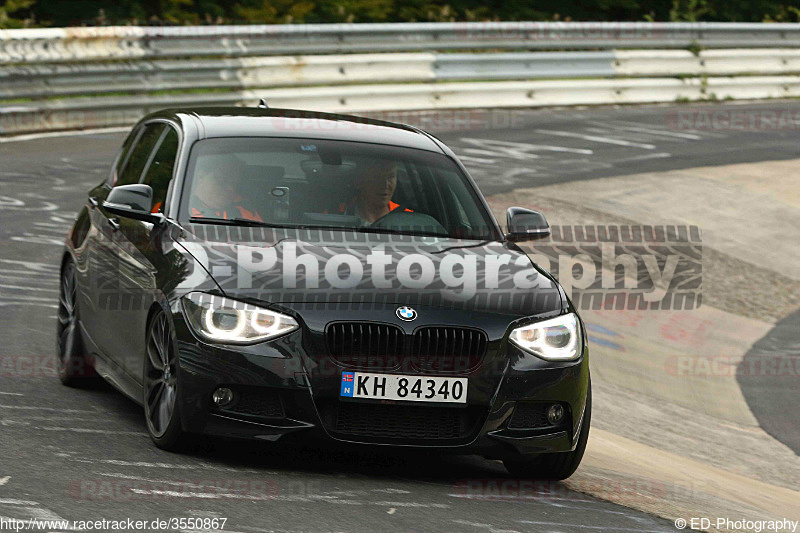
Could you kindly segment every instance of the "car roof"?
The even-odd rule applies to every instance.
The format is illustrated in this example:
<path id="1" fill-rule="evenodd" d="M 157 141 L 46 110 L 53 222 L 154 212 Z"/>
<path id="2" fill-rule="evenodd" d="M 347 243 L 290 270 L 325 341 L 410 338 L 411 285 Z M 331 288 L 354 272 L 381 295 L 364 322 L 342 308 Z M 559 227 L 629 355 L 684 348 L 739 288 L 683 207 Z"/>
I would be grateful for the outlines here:
<path id="1" fill-rule="evenodd" d="M 439 143 L 430 135 L 412 126 L 356 116 L 292 109 L 232 107 L 170 108 L 151 114 L 145 120 L 160 118 L 172 119 L 182 123 L 193 120 L 197 124 L 200 139 L 226 137 L 280 137 L 326 139 L 376 143 L 420 149 L 441 153 L 445 153 Z"/>

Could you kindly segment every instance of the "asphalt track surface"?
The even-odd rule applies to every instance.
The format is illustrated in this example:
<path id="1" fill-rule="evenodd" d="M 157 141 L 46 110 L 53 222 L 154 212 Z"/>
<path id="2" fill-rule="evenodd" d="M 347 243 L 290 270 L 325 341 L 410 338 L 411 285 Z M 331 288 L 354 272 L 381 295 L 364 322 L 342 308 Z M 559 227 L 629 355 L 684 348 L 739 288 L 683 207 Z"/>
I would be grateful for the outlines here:
<path id="1" fill-rule="evenodd" d="M 0 517 L 26 519 L 110 520 L 185 517 L 228 518 L 224 531 L 547 531 L 675 531 L 673 523 L 568 490 L 562 483 L 532 487 L 509 477 L 500 463 L 473 457 L 440 457 L 429 454 L 401 456 L 314 448 L 288 449 L 279 446 L 204 439 L 190 455 L 177 455 L 160 451 L 149 442 L 140 408 L 107 385 L 83 391 L 62 387 L 46 362 L 53 355 L 59 259 L 65 234 L 88 189 L 104 178 L 123 133 L 102 133 L 0 143 L 0 355 L 21 361 L 19 369 L 0 368 Z M 486 195 L 524 187 L 626 174 L 753 161 L 798 158 L 797 130 L 737 131 L 692 131 L 670 128 L 665 117 L 670 107 L 641 107 L 495 112 L 472 116 L 485 122 L 480 130 L 431 128 L 463 158 Z M 771 409 L 774 399 L 760 391 L 751 408 Z M 763 108 L 800 110 L 798 104 L 768 103 Z M 493 482 L 511 487 L 499 499 Z"/>

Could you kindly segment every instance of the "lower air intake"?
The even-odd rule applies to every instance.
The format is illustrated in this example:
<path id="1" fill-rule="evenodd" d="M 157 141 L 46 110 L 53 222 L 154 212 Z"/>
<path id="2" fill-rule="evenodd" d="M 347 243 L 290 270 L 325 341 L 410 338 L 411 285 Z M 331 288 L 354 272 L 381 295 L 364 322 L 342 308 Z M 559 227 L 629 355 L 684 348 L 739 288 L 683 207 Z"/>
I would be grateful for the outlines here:
<path id="1" fill-rule="evenodd" d="M 551 403 L 521 403 L 516 405 L 508 427 L 514 429 L 535 429 L 551 427 L 554 426 L 547 420 L 547 410 Z"/>
<path id="2" fill-rule="evenodd" d="M 340 402 L 336 410 L 334 431 L 341 434 L 382 439 L 413 440 L 453 440 L 467 438 L 473 431 L 476 420 L 475 411 L 468 408 L 451 408 L 431 406 L 423 406 L 391 405 L 349 402 Z"/>
<path id="3" fill-rule="evenodd" d="M 278 392 L 269 389 L 251 388 L 238 388 L 234 390 L 234 400 L 232 404 L 220 409 L 222 412 L 262 418 L 284 418 L 284 409 Z"/>

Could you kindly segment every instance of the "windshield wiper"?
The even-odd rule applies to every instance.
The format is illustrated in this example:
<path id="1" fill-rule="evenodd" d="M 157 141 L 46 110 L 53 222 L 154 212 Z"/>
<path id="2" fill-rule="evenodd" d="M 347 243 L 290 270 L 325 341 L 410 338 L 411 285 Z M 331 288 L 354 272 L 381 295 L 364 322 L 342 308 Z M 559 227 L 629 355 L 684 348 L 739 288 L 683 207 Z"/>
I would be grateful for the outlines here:
<path id="1" fill-rule="evenodd" d="M 364 226 L 362 227 L 351 228 L 356 232 L 369 233 L 381 233 L 414 236 L 430 236 L 444 238 L 451 238 L 449 234 L 446 234 L 429 231 L 419 230 L 405 230 L 389 228 L 379 227 Z"/>
<path id="2" fill-rule="evenodd" d="M 303 224 L 296 225 L 284 224 L 278 224 L 241 218 L 228 218 L 228 219 L 209 217 L 192 217 L 188 220 L 192 223 L 207 224 L 216 224 L 232 226 L 266 227 L 271 228 L 277 228 L 289 230 L 303 230 L 312 229 L 342 231 L 350 231 L 362 233 L 375 233 L 392 234 L 414 236 L 427 236 L 443 238 L 452 238 L 449 234 L 420 230 L 404 230 L 391 228 L 362 226 L 352 226 L 309 225 Z"/>
<path id="3" fill-rule="evenodd" d="M 234 226 L 266 227 L 275 228 L 280 228 L 285 226 L 277 224 L 242 218 L 228 218 L 228 219 L 208 217 L 191 217 L 188 222 L 202 224 L 216 224 Z"/>

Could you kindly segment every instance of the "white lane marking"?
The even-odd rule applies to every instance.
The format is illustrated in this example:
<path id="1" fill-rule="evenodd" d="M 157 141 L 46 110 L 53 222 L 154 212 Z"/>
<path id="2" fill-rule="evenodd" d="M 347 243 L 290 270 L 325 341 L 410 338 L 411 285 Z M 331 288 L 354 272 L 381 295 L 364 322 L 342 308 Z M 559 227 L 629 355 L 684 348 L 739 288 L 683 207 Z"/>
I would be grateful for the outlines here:
<path id="1" fill-rule="evenodd" d="M 607 505 L 607 502 L 596 500 L 575 500 L 567 499 L 568 503 L 561 503 L 552 499 L 548 499 L 537 502 L 546 504 L 556 508 L 583 511 L 589 511 L 593 513 L 602 513 L 622 516 L 632 521 L 650 525 L 651 519 L 632 515 L 630 511 L 619 511 L 597 507 L 603 505 Z M 585 505 L 569 505 L 573 502 Z"/>
<path id="2" fill-rule="evenodd" d="M 402 502 L 380 501 L 376 502 L 340 499 L 337 495 L 325 494 L 291 495 L 267 494 L 262 496 L 243 494 L 221 490 L 214 492 L 193 492 L 182 490 L 156 489 L 146 489 L 133 487 L 131 491 L 140 495 L 190 499 L 213 500 L 277 501 L 300 502 L 322 502 L 346 505 L 365 505 L 396 508 L 406 507 L 411 508 L 433 508 L 446 509 L 450 507 L 446 504 L 411 502 Z M 155 484 L 180 487 L 185 485 L 186 481 L 153 480 L 144 478 L 112 473 L 97 473 L 97 475 L 127 479 L 147 481 Z"/>
<path id="3" fill-rule="evenodd" d="M 566 524 L 558 522 L 531 521 L 529 520 L 517 520 L 518 523 L 541 526 L 558 526 L 562 527 L 567 525 L 571 528 L 587 529 L 592 530 L 615 531 L 624 531 L 640 533 L 662 533 L 668 530 L 646 529 L 611 526 L 594 526 L 579 524 Z"/>
<path id="4" fill-rule="evenodd" d="M 102 463 L 118 466 L 153 468 L 200 470 L 212 470 L 230 472 L 260 474 L 277 474 L 277 472 L 266 470 L 245 469 L 226 467 L 222 467 L 207 463 L 200 463 L 191 465 L 187 465 L 163 463 L 137 462 L 109 459 L 98 460 L 72 459 L 77 462 L 93 464 Z"/>
<path id="5" fill-rule="evenodd" d="M 30 281 L 34 276 L 36 279 L 36 283 L 58 283 L 58 275 L 48 272 L 37 272 L 33 271 L 27 272 L 23 270 L 5 270 L 0 273 L 1 277 L 9 279 L 17 279 L 22 278 Z"/>
<path id="6" fill-rule="evenodd" d="M 6 282 L 11 283 L 15 283 L 26 282 L 31 281 L 32 274 L 26 274 L 22 273 L 19 275 L 7 275 L 4 273 L 0 273 L 0 279 Z M 58 284 L 58 277 L 53 277 L 49 279 L 38 279 L 37 283 L 54 285 Z"/>
<path id="7" fill-rule="evenodd" d="M 536 132 L 547 135 L 554 135 L 558 136 L 583 139 L 587 141 L 625 146 L 651 150 L 656 148 L 656 145 L 641 143 L 637 143 L 614 138 L 576 133 L 572 132 L 537 129 Z"/>
<path id="8" fill-rule="evenodd" d="M 144 481 L 149 483 L 169 485 L 180 485 L 186 483 L 185 481 L 166 480 L 147 478 L 139 476 L 133 476 L 120 473 L 96 472 L 92 472 L 96 475 L 107 477 L 115 478 L 132 480 L 137 481 Z"/>
<path id="9" fill-rule="evenodd" d="M 480 159 L 480 156 L 489 157 L 483 161 L 494 161 L 497 157 L 519 160 L 539 159 L 541 156 L 533 152 L 550 152 L 569 153 L 583 155 L 592 155 L 594 151 L 590 149 L 516 142 L 487 139 L 465 138 L 460 138 L 460 142 L 472 146 L 460 149 L 466 156 Z"/>
<path id="10" fill-rule="evenodd" d="M 701 140 L 704 138 L 699 135 L 688 133 L 684 133 L 662 130 L 647 128 L 639 126 L 630 125 L 626 123 L 620 124 L 610 123 L 612 124 L 605 124 L 601 122 L 593 121 L 588 122 L 603 127 L 619 128 L 620 129 L 634 131 L 669 137 L 682 138 L 692 140 Z"/>
<path id="11" fill-rule="evenodd" d="M 496 164 L 497 160 L 495 159 L 487 159 L 468 156 L 464 155 L 460 155 L 459 158 L 465 165 L 471 164 L 478 165 L 486 165 L 488 166 Z"/>
<path id="12" fill-rule="evenodd" d="M 0 478 L 0 486 L 6 485 L 11 478 L 11 476 L 7 476 Z"/>
<path id="13" fill-rule="evenodd" d="M 483 523 L 473 522 L 467 520 L 459 519 L 454 519 L 451 521 L 458 524 L 470 526 L 478 528 L 487 529 L 491 531 L 492 533 L 501 531 L 504 533 L 521 533 L 516 530 L 506 530 L 508 529 L 498 530 L 495 525 Z"/>
<path id="14" fill-rule="evenodd" d="M 31 287 L 0 284 L 0 288 L 15 290 L 26 290 L 42 292 L 48 292 L 52 293 L 54 292 L 58 292 L 58 289 Z"/>
<path id="15" fill-rule="evenodd" d="M 39 303 L 39 302 L 46 303 L 53 303 L 53 297 L 37 297 L 25 295 L 13 294 L 9 294 L 4 296 L 5 299 L 10 302 L 26 303 L 30 302 Z M 54 290 L 53 292 L 58 292 L 58 290 Z M 57 305 L 53 305 L 53 307 L 57 307 Z"/>
<path id="16" fill-rule="evenodd" d="M 28 422 L 15 420 L 4 419 L 0 419 L 0 426 L 6 427 L 7 426 L 28 426 L 32 425 Z"/>
<path id="17" fill-rule="evenodd" d="M 16 305 L 25 306 L 38 306 L 52 309 L 56 309 L 59 307 L 55 304 L 45 302 L 53 302 L 49 299 L 43 303 L 41 299 L 26 298 L 25 300 L 15 301 L 0 301 L 0 307 L 12 306 Z M 29 300 L 41 300 L 37 302 Z"/>
<path id="18" fill-rule="evenodd" d="M 143 495 L 150 495 L 177 498 L 206 499 L 240 499 L 253 501 L 267 499 L 265 498 L 256 498 L 252 496 L 234 494 L 202 493 L 182 492 L 166 490 L 147 490 L 132 488 L 130 492 Z"/>
<path id="19" fill-rule="evenodd" d="M 367 491 L 327 491 L 321 494 L 289 495 L 270 495 L 262 497 L 236 494 L 222 488 L 215 493 L 205 493 L 204 499 L 224 498 L 235 499 L 255 500 L 259 501 L 268 500 L 299 502 L 312 502 L 325 501 L 329 503 L 360 504 L 354 500 L 340 500 L 339 496 L 356 497 L 366 494 Z M 113 478 L 147 482 L 157 486 L 171 486 L 182 487 L 192 482 L 184 480 L 172 480 L 156 479 L 113 472 L 100 472 L 94 471 L 94 475 Z M 424 504 L 413 502 L 408 503 L 390 502 L 366 502 L 365 505 L 390 505 L 396 507 L 449 507 L 445 504 Z M 397 494 L 409 494 L 410 491 L 399 489 L 374 489 L 370 492 L 377 492 Z M 176 496 L 173 491 L 168 491 L 163 495 L 187 498 L 192 498 L 197 495 L 191 492 L 181 491 L 182 496 Z M 142 494 L 155 495 L 162 495 L 157 489 L 145 489 L 139 488 Z"/>
<path id="20" fill-rule="evenodd" d="M 31 270 L 30 271 L 20 270 L 9 270 L 7 269 L 0 272 L 0 275 L 5 276 L 10 274 L 13 275 L 19 275 L 26 276 L 30 279 L 31 276 L 37 276 L 50 278 L 53 281 L 57 281 L 58 277 L 57 272 L 47 272 Z"/>
<path id="21" fill-rule="evenodd" d="M 4 498 L 0 498 L 0 504 L 10 505 L 31 506 L 38 506 L 39 504 L 38 502 L 25 500 L 11 499 Z"/>
<path id="22" fill-rule="evenodd" d="M 706 130 L 696 133 L 686 133 L 687 131 L 698 132 L 699 130 L 688 128 L 680 128 L 680 132 L 668 127 L 667 129 L 652 128 L 654 132 L 658 131 L 664 134 L 670 133 L 676 136 L 696 136 L 699 138 L 691 140 L 696 140 L 712 138 L 724 138 L 729 136 L 724 133 Z M 639 123 L 635 123 L 620 121 L 611 121 L 610 125 L 614 125 L 615 123 L 619 123 L 628 125 L 635 124 L 633 127 L 644 127 Z M 605 124 L 599 123 L 603 125 Z"/>
<path id="23" fill-rule="evenodd" d="M 0 392 L 0 395 L 17 396 L 24 396 L 23 394 L 19 393 L 4 392 Z"/>
<path id="24" fill-rule="evenodd" d="M 585 127 L 582 130 L 583 133 L 598 136 L 624 140 L 629 142 L 646 143 L 650 143 L 654 142 L 653 135 L 641 132 L 636 132 L 617 128 Z M 664 139 L 656 139 L 660 141 Z"/>
<path id="25" fill-rule="evenodd" d="M 401 507 L 424 508 L 432 508 L 447 509 L 451 506 L 447 504 L 431 503 L 405 502 L 395 502 L 384 501 L 380 502 L 370 502 L 370 504 L 382 506 Z"/>
<path id="26" fill-rule="evenodd" d="M 234 500 L 257 501 L 278 501 L 301 502 L 322 502 L 352 505 L 363 505 L 366 503 L 354 500 L 341 500 L 334 496 L 318 495 L 286 495 L 286 496 L 266 494 L 262 496 L 256 495 L 240 494 L 228 492 L 216 492 L 212 493 L 206 492 L 194 492 L 158 489 L 150 489 L 130 488 L 131 492 L 142 495 L 175 498 L 213 500 Z M 377 505 L 367 501 L 366 504 Z M 178 484 L 171 481 L 170 484 Z"/>
<path id="27" fill-rule="evenodd" d="M 500 495 L 482 496 L 466 494 L 460 494 L 452 493 L 447 496 L 456 498 L 479 501 L 505 501 L 526 500 L 530 500 L 553 505 L 560 506 L 552 502 L 565 501 L 581 503 L 594 503 L 594 500 L 585 499 L 563 498 L 558 498 L 545 495 L 526 495 L 504 496 Z"/>
<path id="28" fill-rule="evenodd" d="M 38 507 L 23 507 L 22 510 L 29 516 L 34 519 L 52 521 L 57 521 L 66 522 L 66 520 L 54 512 L 46 508 Z M 37 502 L 36 505 L 40 505 Z"/>
<path id="29" fill-rule="evenodd" d="M 198 469 L 203 468 L 199 465 L 182 465 L 163 463 L 139 462 L 126 461 L 122 460 L 106 459 L 97 461 L 89 460 L 82 460 L 78 459 L 77 461 L 91 463 L 100 462 L 117 466 L 125 466 L 151 468 L 164 468 L 187 469 Z"/>
<path id="30" fill-rule="evenodd" d="M 249 532 L 260 533 L 311 533 L 316 531 L 316 533 L 340 533 L 340 530 L 312 530 L 308 529 L 298 530 L 274 529 L 274 528 L 267 529 L 254 526 L 243 525 L 239 525 L 239 529 L 245 530 Z M 226 529 L 225 533 L 237 533 L 235 532 L 228 532 Z"/>
<path id="31" fill-rule="evenodd" d="M 79 433 L 94 434 L 117 435 L 126 435 L 149 436 L 146 432 L 124 431 L 106 430 L 102 429 L 82 428 L 58 427 L 47 427 L 35 426 L 30 429 L 49 431 L 59 431 Z"/>
<path id="32" fill-rule="evenodd" d="M 26 416 L 20 419 L 14 418 L 5 418 L 1 420 L 16 424 L 26 424 L 30 425 L 30 421 L 47 422 L 64 422 L 65 418 L 62 416 L 37 416 Z M 82 422 L 97 422 L 97 417 L 70 417 L 67 421 L 71 423 L 79 421 Z"/>
<path id="33" fill-rule="evenodd" d="M 395 513 L 396 511 L 396 509 L 395 508 L 391 508 L 387 511 L 388 512 L 386 513 L 391 515 Z"/>
<path id="34" fill-rule="evenodd" d="M 23 266 L 29 269 L 33 272 L 39 272 L 51 274 L 57 274 L 59 267 L 48 263 L 24 261 L 5 259 L 0 259 L 0 262 L 4 263 L 8 263 Z"/>
<path id="35" fill-rule="evenodd" d="M 223 530 L 217 529 L 197 529 L 193 530 L 185 529 L 179 529 L 177 533 L 222 533 Z M 245 533 L 241 531 L 230 531 L 226 529 L 223 533 Z M 277 530 L 272 529 L 274 530 L 270 530 L 271 533 L 277 533 Z"/>
<path id="36" fill-rule="evenodd" d="M 111 127 L 107 128 L 100 128 L 69 132 L 54 132 L 27 134 L 19 135 L 12 137 L 0 138 L 0 144 L 4 143 L 17 142 L 55 137 L 72 136 L 80 136 L 100 134 L 125 132 L 130 131 L 131 127 Z"/>
<path id="37" fill-rule="evenodd" d="M 7 409 L 30 410 L 36 410 L 56 412 L 65 413 L 87 413 L 96 414 L 100 411 L 87 410 L 69 409 L 63 409 L 46 407 L 24 406 L 0 405 L 0 409 Z"/>
<path id="38" fill-rule="evenodd" d="M 670 153 L 654 153 L 652 154 L 646 154 L 638 156 L 628 158 L 620 159 L 613 162 L 616 164 L 626 162 L 630 162 L 635 161 L 652 159 L 667 158 L 671 157 L 673 155 Z"/>

